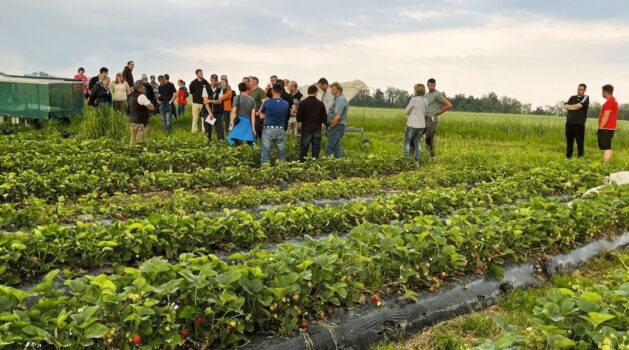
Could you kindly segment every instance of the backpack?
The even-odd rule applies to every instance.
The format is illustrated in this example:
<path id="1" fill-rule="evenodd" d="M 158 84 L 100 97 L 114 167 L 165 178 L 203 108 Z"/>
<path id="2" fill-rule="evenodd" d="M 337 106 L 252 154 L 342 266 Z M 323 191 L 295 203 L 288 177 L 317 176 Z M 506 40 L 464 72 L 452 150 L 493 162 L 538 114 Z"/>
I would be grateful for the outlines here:
<path id="1" fill-rule="evenodd" d="M 186 100 L 189 96 L 189 92 L 188 89 L 184 86 L 182 86 L 181 89 L 183 89 L 184 93 L 184 97 Z"/>

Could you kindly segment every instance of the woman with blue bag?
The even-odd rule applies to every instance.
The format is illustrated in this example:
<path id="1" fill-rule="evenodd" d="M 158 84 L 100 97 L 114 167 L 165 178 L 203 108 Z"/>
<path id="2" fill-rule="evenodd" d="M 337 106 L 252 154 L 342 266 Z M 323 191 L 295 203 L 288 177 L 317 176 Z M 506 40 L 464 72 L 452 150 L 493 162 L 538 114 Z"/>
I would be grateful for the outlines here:
<path id="1" fill-rule="evenodd" d="M 245 142 L 252 147 L 256 137 L 254 124 L 255 122 L 255 100 L 249 96 L 247 92 L 248 86 L 244 83 L 240 83 L 238 86 L 240 93 L 235 99 L 231 111 L 230 123 L 228 130 L 229 133 L 227 138 L 229 145 L 239 145 Z"/>

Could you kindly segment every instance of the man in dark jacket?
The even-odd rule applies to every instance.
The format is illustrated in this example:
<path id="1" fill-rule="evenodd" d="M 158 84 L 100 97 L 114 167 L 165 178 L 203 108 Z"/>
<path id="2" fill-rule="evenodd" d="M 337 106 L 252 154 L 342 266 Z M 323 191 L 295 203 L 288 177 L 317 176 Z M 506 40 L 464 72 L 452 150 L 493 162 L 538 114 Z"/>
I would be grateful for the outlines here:
<path id="1" fill-rule="evenodd" d="M 298 128 L 301 132 L 300 149 L 300 161 L 304 161 L 310 147 L 312 150 L 312 158 L 319 158 L 322 136 L 322 126 L 326 124 L 327 120 L 327 112 L 324 104 L 316 98 L 318 89 L 315 85 L 308 87 L 308 97 L 299 103 L 297 109 L 297 122 Z"/>
<path id="2" fill-rule="evenodd" d="M 102 67 L 100 70 L 98 75 L 91 78 L 88 83 L 88 88 L 90 92 L 91 92 L 94 86 L 99 82 L 103 80 L 103 78 L 108 76 L 108 70 L 106 67 Z"/>
<path id="3" fill-rule="evenodd" d="M 88 105 L 92 106 L 97 107 L 105 105 L 112 105 L 112 100 L 111 93 L 109 87 L 110 82 L 110 78 L 106 76 L 102 79 L 103 80 L 98 82 L 92 87 L 88 101 Z"/>
<path id="4" fill-rule="evenodd" d="M 132 70 L 134 69 L 134 63 L 133 61 L 129 61 L 126 66 L 123 70 L 123 78 L 131 88 L 134 84 L 134 82 Z"/>
<path id="5" fill-rule="evenodd" d="M 146 84 L 142 81 L 136 81 L 133 86 L 133 92 L 128 98 L 130 117 L 130 143 L 132 144 L 145 141 L 148 133 L 148 126 L 150 114 L 155 108 L 154 106 L 144 93 L 146 90 Z"/>

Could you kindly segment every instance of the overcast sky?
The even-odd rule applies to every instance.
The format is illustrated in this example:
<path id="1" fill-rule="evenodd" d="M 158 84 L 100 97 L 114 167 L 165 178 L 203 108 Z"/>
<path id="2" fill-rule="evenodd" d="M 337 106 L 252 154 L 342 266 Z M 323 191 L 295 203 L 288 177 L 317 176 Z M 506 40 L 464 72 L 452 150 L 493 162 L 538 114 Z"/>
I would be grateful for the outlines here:
<path id="1" fill-rule="evenodd" d="M 108 66 L 111 76 L 120 71 L 129 59 L 136 62 L 135 75 L 170 73 L 172 78 L 190 80 L 196 68 L 202 68 L 207 73 L 227 74 L 233 82 L 245 75 L 256 75 L 265 83 L 271 74 L 296 80 L 302 85 L 324 76 L 330 80 L 347 81 L 360 78 L 371 87 L 395 86 L 411 91 L 413 84 L 435 77 L 439 88 L 449 94 L 462 93 L 480 96 L 491 91 L 537 105 L 553 104 L 575 92 L 578 83 L 585 82 L 590 86 L 589 92 L 595 100 L 601 101 L 600 88 L 605 82 L 615 85 L 617 97 L 621 103 L 629 102 L 629 7 L 626 0 L 591 1 L 579 0 L 451 0 L 415 1 L 397 0 L 319 1 L 137 0 L 86 1 L 82 0 L 2 0 L 3 15 L 0 24 L 0 71 L 13 74 L 43 71 L 59 76 L 73 76 L 78 66 L 84 66 L 90 76 L 95 75 L 99 67 Z"/>

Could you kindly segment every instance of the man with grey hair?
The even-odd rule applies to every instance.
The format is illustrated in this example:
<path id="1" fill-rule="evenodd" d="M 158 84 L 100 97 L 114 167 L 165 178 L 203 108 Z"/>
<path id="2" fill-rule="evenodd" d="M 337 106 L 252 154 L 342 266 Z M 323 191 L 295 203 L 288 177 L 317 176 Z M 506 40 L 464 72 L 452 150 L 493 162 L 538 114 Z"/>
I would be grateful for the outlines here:
<path id="1" fill-rule="evenodd" d="M 150 111 L 152 111 L 156 108 L 154 106 L 144 93 L 146 88 L 146 84 L 140 80 L 134 83 L 132 93 L 129 95 L 128 100 L 130 116 L 130 143 L 133 144 L 145 141 L 148 133 L 148 126 L 150 115 Z"/>
<path id="2" fill-rule="evenodd" d="M 334 97 L 332 105 L 328 110 L 327 129 L 327 142 L 325 150 L 327 156 L 333 156 L 338 159 L 342 158 L 342 151 L 341 144 L 345 131 L 347 121 L 348 107 L 348 102 L 346 97 L 342 93 L 343 90 L 341 86 L 338 82 L 334 82 L 330 87 L 331 93 Z"/>

